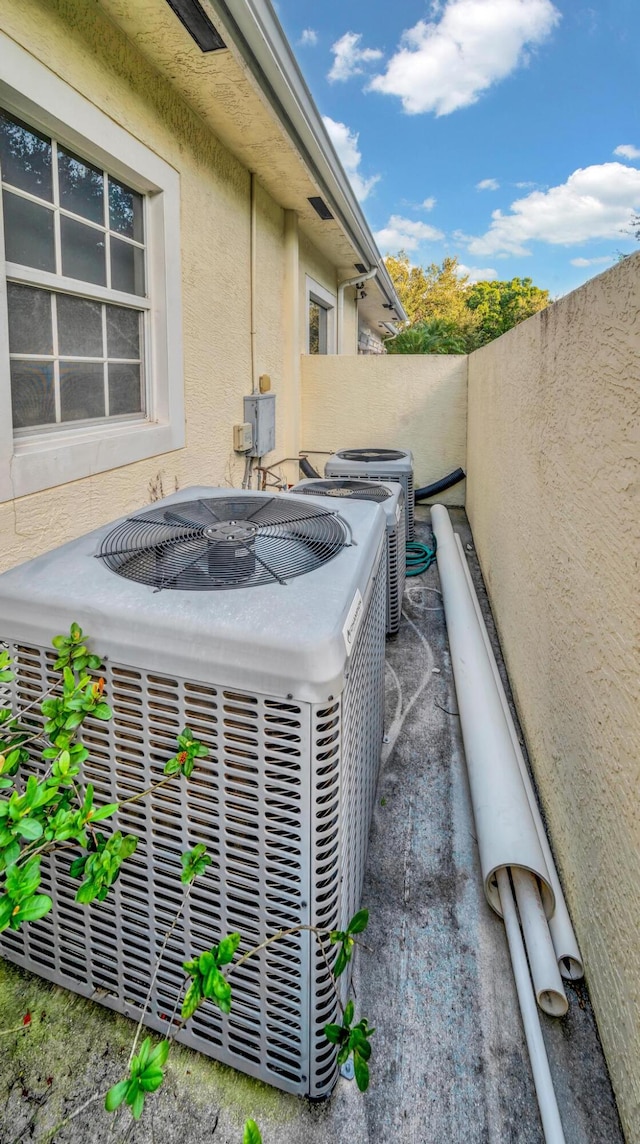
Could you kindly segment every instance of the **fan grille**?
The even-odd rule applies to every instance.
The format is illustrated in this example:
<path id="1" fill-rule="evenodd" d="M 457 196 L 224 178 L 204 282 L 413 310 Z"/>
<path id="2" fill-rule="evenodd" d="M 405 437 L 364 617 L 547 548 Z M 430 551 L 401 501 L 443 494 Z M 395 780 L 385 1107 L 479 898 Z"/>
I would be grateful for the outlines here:
<path id="1" fill-rule="evenodd" d="M 260 497 L 247 494 L 194 500 L 148 511 L 120 522 L 104 539 L 97 554 L 111 570 L 127 579 L 151 586 L 158 590 L 219 590 L 282 583 L 316 569 L 337 555 L 346 544 L 346 531 L 341 519 L 333 512 L 283 497 Z"/>
<path id="2" fill-rule="evenodd" d="M 339 498 L 352 498 L 380 502 L 389 498 L 392 494 L 389 490 L 377 483 L 354 479 L 341 479 L 337 478 L 332 480 L 319 480 L 310 485 L 306 485 L 294 491 L 308 495 L 315 495 Z"/>
<path id="3" fill-rule="evenodd" d="M 401 460 L 406 457 L 406 453 L 401 451 L 388 449 L 376 448 L 363 448 L 359 449 L 349 449 L 338 451 L 337 456 L 344 460 L 362 462 L 383 461 L 387 462 Z"/>

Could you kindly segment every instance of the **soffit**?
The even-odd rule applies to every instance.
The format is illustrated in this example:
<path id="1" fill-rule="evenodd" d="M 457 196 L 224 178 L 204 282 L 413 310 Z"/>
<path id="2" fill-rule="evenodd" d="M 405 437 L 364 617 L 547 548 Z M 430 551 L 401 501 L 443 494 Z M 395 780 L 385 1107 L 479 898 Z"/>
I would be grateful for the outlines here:
<path id="1" fill-rule="evenodd" d="M 344 267 L 348 276 L 355 274 L 354 264 L 360 257 L 337 219 L 322 222 L 308 202 L 309 197 L 321 193 L 279 119 L 257 88 L 249 69 L 235 51 L 225 49 L 203 53 L 164 0 L 99 0 L 100 5 L 111 19 L 166 78 L 227 148 L 251 171 L 279 205 L 297 212 L 301 229 L 321 252 L 337 267 Z M 215 22 L 224 40 L 227 30 Z"/>

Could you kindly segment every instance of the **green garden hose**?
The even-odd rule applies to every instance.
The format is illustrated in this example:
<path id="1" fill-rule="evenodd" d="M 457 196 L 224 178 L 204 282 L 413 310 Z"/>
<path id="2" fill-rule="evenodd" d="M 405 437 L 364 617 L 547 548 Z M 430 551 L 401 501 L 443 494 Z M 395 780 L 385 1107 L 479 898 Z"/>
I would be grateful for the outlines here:
<path id="1" fill-rule="evenodd" d="M 406 546 L 406 577 L 415 576 L 426 572 L 436 559 L 436 544 L 434 536 L 433 549 L 431 549 L 424 544 L 417 542 L 409 542 Z"/>

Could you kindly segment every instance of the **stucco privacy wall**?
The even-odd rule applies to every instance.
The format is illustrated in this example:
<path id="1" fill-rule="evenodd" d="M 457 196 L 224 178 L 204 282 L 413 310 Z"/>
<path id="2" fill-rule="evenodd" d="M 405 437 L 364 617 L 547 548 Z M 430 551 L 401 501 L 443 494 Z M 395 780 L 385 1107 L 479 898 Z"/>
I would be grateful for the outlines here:
<path id="1" fill-rule="evenodd" d="M 318 469 L 322 468 L 328 454 L 340 448 L 373 446 L 408 448 L 414 453 L 416 485 L 423 486 L 466 464 L 467 357 L 462 355 L 382 355 L 338 358 L 305 357 L 302 364 L 302 447 Z M 464 505 L 465 481 L 439 497 L 443 503 Z"/>
<path id="2" fill-rule="evenodd" d="M 628 1141 L 640 1142 L 640 670 L 639 645 L 640 628 L 638 435 L 640 426 L 640 255 L 633 256 L 470 357 L 467 509 L 548 823 L 586 965 L 589 985 Z"/>
<path id="3" fill-rule="evenodd" d="M 176 169 L 180 174 L 184 369 L 186 425 L 186 448 L 0 505 L 0 570 L 141 506 L 158 495 L 193 483 L 240 486 L 244 463 L 232 450 L 232 424 L 243 419 L 242 395 L 251 390 L 250 321 L 250 177 L 248 171 L 225 149 L 171 87 L 94 4 L 84 0 L 0 0 L 0 28 L 18 43 Z M 286 407 L 299 396 L 290 392 L 299 380 L 283 377 L 283 329 L 288 317 L 284 289 L 284 212 L 258 184 L 256 191 L 257 225 L 256 372 L 270 374 L 278 401 L 277 458 L 291 449 Z M 305 259 L 312 265 L 320 260 L 309 243 Z"/>

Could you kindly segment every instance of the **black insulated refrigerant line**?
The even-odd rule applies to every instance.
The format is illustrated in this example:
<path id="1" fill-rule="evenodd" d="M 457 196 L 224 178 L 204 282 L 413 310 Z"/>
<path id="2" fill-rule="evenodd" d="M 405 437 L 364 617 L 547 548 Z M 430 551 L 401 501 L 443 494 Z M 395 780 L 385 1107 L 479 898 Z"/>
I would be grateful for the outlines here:
<path id="1" fill-rule="evenodd" d="M 299 457 L 299 466 L 302 473 L 306 478 L 320 478 L 320 474 L 315 470 L 306 457 Z"/>
<path id="2" fill-rule="evenodd" d="M 416 503 L 434 496 L 455 485 L 465 478 L 465 471 L 461 468 L 459 468 L 448 475 L 429 485 L 415 490 L 414 498 Z"/>

